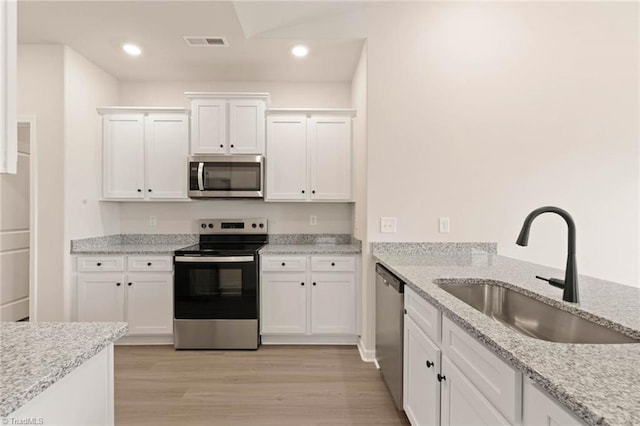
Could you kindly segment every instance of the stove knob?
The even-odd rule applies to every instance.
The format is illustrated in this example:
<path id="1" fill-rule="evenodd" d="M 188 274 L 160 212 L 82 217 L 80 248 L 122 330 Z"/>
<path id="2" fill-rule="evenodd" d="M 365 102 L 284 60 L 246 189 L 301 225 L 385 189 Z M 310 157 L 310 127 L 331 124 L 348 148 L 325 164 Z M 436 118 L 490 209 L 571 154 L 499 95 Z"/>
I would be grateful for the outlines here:
<path id="1" fill-rule="evenodd" d="M 207 226 L 207 225 L 203 223 L 202 225 L 201 223 L 201 228 L 205 229 Z"/>
<path id="2" fill-rule="evenodd" d="M 256 223 L 254 223 L 250 226 L 253 226 L 251 227 L 255 229 L 257 227 Z"/>
<path id="3" fill-rule="evenodd" d="M 209 228 L 213 228 L 215 226 L 211 223 L 209 223 L 208 226 Z"/>
<path id="4" fill-rule="evenodd" d="M 264 228 L 264 224 L 262 223 L 260 223 L 259 226 L 261 229 Z"/>

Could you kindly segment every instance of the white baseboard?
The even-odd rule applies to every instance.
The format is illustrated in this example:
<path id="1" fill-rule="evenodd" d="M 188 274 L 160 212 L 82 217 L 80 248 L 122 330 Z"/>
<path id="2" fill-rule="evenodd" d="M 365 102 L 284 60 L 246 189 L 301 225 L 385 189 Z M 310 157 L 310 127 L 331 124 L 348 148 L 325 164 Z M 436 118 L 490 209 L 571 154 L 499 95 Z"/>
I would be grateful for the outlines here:
<path id="1" fill-rule="evenodd" d="M 264 345 L 357 345 L 357 336 L 351 335 L 328 335 L 324 336 L 302 335 L 261 335 L 261 343 Z"/>
<path id="2" fill-rule="evenodd" d="M 357 344 L 358 349 L 360 353 L 361 359 L 365 362 L 376 362 L 375 355 L 375 350 L 372 350 L 366 349 L 362 343 L 362 340 L 360 339 Z"/>
<path id="3" fill-rule="evenodd" d="M 10 302 L 4 305 L 0 306 L 0 321 L 17 321 L 29 317 L 29 297 L 19 300 Z"/>

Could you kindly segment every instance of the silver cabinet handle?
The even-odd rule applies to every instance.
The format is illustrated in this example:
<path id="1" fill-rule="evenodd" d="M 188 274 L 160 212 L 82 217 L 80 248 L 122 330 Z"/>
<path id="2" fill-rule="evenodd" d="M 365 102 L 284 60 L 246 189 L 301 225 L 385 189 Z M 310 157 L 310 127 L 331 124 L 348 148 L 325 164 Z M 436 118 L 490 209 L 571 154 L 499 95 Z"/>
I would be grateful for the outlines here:
<path id="1" fill-rule="evenodd" d="M 176 263 L 229 263 L 254 262 L 254 256 L 227 256 L 229 257 L 221 256 L 206 256 L 196 257 L 178 256 L 174 258 Z"/>

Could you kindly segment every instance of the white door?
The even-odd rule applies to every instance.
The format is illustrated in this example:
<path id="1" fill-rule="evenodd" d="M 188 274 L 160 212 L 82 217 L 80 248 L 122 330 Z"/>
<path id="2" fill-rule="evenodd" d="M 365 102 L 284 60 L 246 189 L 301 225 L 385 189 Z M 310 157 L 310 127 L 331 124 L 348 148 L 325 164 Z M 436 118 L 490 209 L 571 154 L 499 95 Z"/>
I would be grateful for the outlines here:
<path id="1" fill-rule="evenodd" d="M 261 279 L 260 287 L 261 293 L 261 311 L 260 316 L 261 330 L 262 334 L 304 334 L 307 330 L 307 290 L 308 286 L 306 273 L 263 273 Z"/>
<path id="2" fill-rule="evenodd" d="M 123 274 L 94 273 L 90 274 L 77 275 L 77 321 L 86 322 L 102 322 L 125 321 L 124 302 L 125 283 Z"/>
<path id="3" fill-rule="evenodd" d="M 312 273 L 311 300 L 311 334 L 355 334 L 356 316 L 355 277 L 353 273 Z"/>
<path id="4" fill-rule="evenodd" d="M 103 116 L 103 198 L 144 199 L 144 114 L 115 114 Z"/>
<path id="5" fill-rule="evenodd" d="M 267 121 L 267 150 L 266 167 L 267 171 L 266 186 L 266 200 L 307 200 L 307 148 L 306 135 L 307 131 L 306 116 L 302 115 L 294 115 L 292 116 L 270 116 Z"/>
<path id="6" fill-rule="evenodd" d="M 440 424 L 440 384 L 437 379 L 437 374 L 440 370 L 441 365 L 440 356 L 440 350 L 409 316 L 404 315 L 404 361 L 403 366 L 404 384 L 404 410 L 412 425 L 435 425 Z"/>
<path id="7" fill-rule="evenodd" d="M 310 165 L 310 180 L 311 200 L 334 200 L 347 201 L 351 199 L 352 171 L 351 117 L 335 116 L 317 116 L 309 118 L 308 134 Z"/>
<path id="8" fill-rule="evenodd" d="M 485 426 L 506 425 L 510 424 L 499 412 L 462 373 L 449 359 L 446 355 L 442 355 L 442 362 L 441 373 L 444 377 L 441 383 L 441 390 L 442 402 L 441 411 L 441 422 L 442 426 L 463 425 Z"/>
<path id="9" fill-rule="evenodd" d="M 146 117 L 145 128 L 147 179 L 146 189 L 148 198 L 155 199 L 187 199 L 187 162 L 189 138 L 188 117 L 182 114 L 151 114 Z"/>
<path id="10" fill-rule="evenodd" d="M 129 324 L 129 335 L 169 334 L 173 333 L 173 275 L 169 273 L 140 273 L 128 275 L 126 284 L 127 294 L 126 302 L 127 320 Z"/>
<path id="11" fill-rule="evenodd" d="M 17 169 L 16 174 L 0 174 L 0 321 L 17 321 L 29 317 L 30 245 L 30 129 L 28 125 L 19 125 L 18 130 L 18 146 Z"/>
<path id="12" fill-rule="evenodd" d="M 199 99 L 192 101 L 192 117 L 191 150 L 191 154 L 223 154 L 227 152 L 227 137 L 226 133 L 227 123 L 227 101 L 219 99 Z"/>
<path id="13" fill-rule="evenodd" d="M 265 102 L 261 100 L 233 100 L 229 101 L 229 152 L 233 154 L 264 154 L 265 138 Z"/>

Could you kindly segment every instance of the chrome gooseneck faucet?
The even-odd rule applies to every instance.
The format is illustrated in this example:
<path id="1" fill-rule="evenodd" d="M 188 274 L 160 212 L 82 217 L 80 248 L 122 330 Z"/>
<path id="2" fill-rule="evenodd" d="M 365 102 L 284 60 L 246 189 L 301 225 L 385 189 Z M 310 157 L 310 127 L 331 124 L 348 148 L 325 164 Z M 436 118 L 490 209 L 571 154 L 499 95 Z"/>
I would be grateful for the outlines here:
<path id="1" fill-rule="evenodd" d="M 553 285 L 564 289 L 563 296 L 564 301 L 575 303 L 579 303 L 578 280 L 576 257 L 576 228 L 572 217 L 568 212 L 558 207 L 546 206 L 534 210 L 526 217 L 516 243 L 521 246 L 527 246 L 531 224 L 536 217 L 544 213 L 555 213 L 559 215 L 566 221 L 568 228 L 568 249 L 565 276 L 564 281 L 553 278 L 548 279 L 537 276 L 535 277 L 546 281 Z"/>

